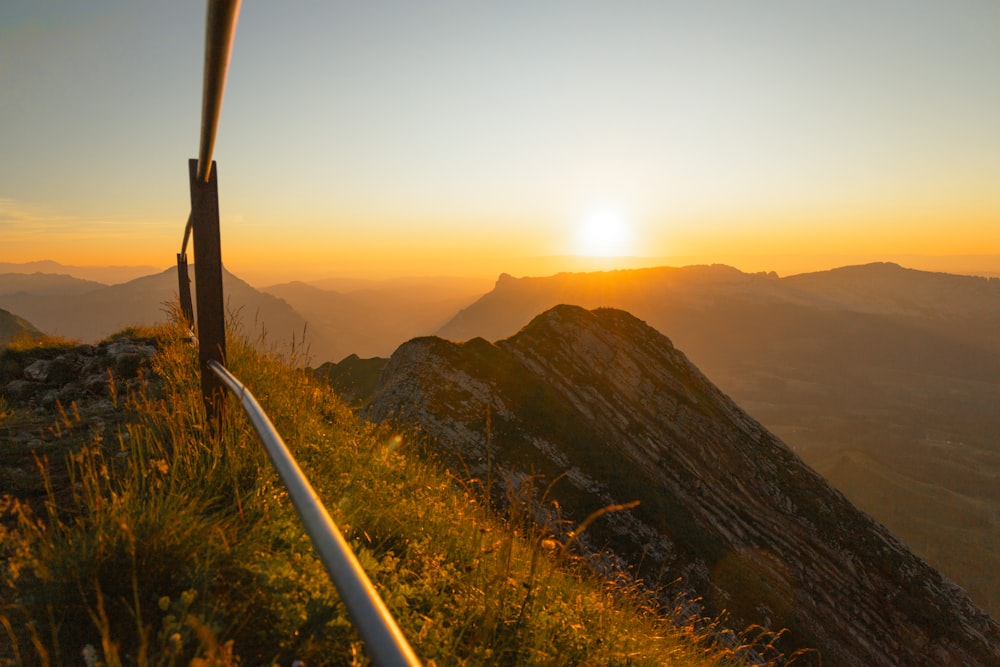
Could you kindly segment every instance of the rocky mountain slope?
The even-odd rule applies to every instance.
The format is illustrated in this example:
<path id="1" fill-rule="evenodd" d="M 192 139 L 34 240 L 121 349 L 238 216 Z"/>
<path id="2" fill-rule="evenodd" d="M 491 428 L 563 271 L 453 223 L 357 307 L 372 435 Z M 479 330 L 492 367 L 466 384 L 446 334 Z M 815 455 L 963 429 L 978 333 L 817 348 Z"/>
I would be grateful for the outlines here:
<path id="1" fill-rule="evenodd" d="M 853 506 L 779 440 L 717 389 L 666 337 L 624 311 L 561 306 L 545 312 L 517 335 L 492 345 L 479 337 L 460 345 L 437 338 L 418 338 L 400 347 L 384 369 L 366 412 L 369 417 L 417 424 L 460 469 L 483 479 L 505 475 L 514 484 L 540 474 L 543 486 L 557 478 L 544 507 L 574 524 L 604 506 L 640 500 L 633 510 L 608 513 L 588 528 L 582 541 L 592 555 L 603 552 L 605 566 L 625 563 L 655 585 L 681 578 L 714 614 L 726 609 L 738 623 L 756 622 L 773 629 L 786 628 L 785 647 L 817 647 L 825 665 L 991 665 L 1000 663 L 1000 627 L 970 601 L 966 594 L 902 545 L 886 529 Z"/>
<path id="2" fill-rule="evenodd" d="M 838 488 L 966 590 L 982 606 L 1000 619 L 1000 450 L 996 436 L 1000 429 L 1000 280 L 918 271 L 882 263 L 787 277 L 744 273 L 727 266 L 698 266 L 528 278 L 501 277 L 493 291 L 458 315 L 439 335 L 458 341 L 478 336 L 493 340 L 511 335 L 539 313 L 559 303 L 623 308 L 667 334 L 718 386 L 817 469 L 835 471 Z M 879 478 L 883 467 L 901 475 L 907 494 L 887 494 L 866 486 Z M 853 450 L 866 455 L 843 458 L 841 453 Z M 949 496 L 947 509 L 936 501 Z"/>
<path id="3" fill-rule="evenodd" d="M 314 375 L 337 389 L 340 396 L 349 404 L 360 405 L 366 402 L 374 392 L 383 368 L 388 364 L 388 359 L 379 357 L 367 358 L 361 358 L 356 355 L 350 355 L 337 363 L 327 362 L 312 370 Z"/>

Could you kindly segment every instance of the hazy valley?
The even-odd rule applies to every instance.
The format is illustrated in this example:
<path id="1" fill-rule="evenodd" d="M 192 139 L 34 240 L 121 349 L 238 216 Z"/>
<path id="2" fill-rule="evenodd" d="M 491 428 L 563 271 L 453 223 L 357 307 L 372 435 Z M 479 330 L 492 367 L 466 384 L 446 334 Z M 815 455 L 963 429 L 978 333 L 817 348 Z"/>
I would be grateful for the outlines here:
<path id="1" fill-rule="evenodd" d="M 318 364 L 356 354 L 363 356 L 389 355 L 402 342 L 410 338 L 435 332 L 461 309 L 482 296 L 468 289 L 466 281 L 451 278 L 384 281 L 320 281 L 317 285 L 295 282 L 257 289 L 226 270 L 222 280 L 228 311 L 251 337 L 266 336 L 267 342 L 286 354 L 295 349 L 299 362 Z M 168 318 L 168 304 L 177 300 L 178 288 L 176 269 L 172 269 L 110 285 L 61 273 L 20 272 L 0 273 L 0 307 L 29 321 L 44 333 L 93 342 L 129 325 L 150 325 Z M 192 267 L 192 294 L 197 288 Z M 342 290 L 324 289 L 321 285 L 334 285 Z M 61 271 L 75 271 L 75 267 L 61 267 Z M 8 265 L 36 268 L 32 265 Z"/>

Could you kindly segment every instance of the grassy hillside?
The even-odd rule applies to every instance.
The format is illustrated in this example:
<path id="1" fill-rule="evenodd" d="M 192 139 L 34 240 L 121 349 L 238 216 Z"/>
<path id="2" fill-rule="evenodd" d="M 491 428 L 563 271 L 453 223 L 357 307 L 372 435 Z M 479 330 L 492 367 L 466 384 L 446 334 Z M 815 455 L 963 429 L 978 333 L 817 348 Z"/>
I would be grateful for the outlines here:
<path id="1" fill-rule="evenodd" d="M 22 340 L 29 341 L 40 338 L 42 334 L 36 327 L 26 320 L 0 308 L 0 346 L 6 346 L 11 342 L 17 340 Z"/>
<path id="2" fill-rule="evenodd" d="M 109 391 L 124 419 L 114 438 L 82 424 L 72 404 L 52 412 L 51 436 L 92 434 L 59 461 L 38 462 L 49 490 L 34 498 L 4 496 L 0 504 L 0 664 L 65 664 L 81 662 L 81 650 L 105 665 L 246 664 L 366 664 L 363 648 L 246 418 L 232 405 L 218 434 L 202 422 L 196 351 L 179 327 L 154 330 L 160 346 L 145 382 L 130 392 Z M 769 638 L 712 633 L 717 624 L 659 607 L 632 582 L 599 580 L 561 544 L 520 517 L 495 518 L 483 505 L 475 488 L 459 485 L 400 434 L 359 422 L 335 395 L 275 356 L 258 354 L 248 342 L 231 341 L 229 367 L 255 394 L 287 442 L 425 664 L 567 664 L 732 665 L 749 656 L 748 637 L 761 646 Z M 10 434 L 21 419 L 17 405 L 0 403 L 0 432 Z"/>

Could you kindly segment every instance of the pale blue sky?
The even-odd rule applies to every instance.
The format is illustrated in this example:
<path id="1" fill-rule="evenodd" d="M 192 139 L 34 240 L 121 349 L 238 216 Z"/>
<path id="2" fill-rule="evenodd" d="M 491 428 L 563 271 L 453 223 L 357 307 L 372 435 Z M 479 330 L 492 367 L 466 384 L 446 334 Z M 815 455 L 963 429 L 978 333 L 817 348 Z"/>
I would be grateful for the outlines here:
<path id="1" fill-rule="evenodd" d="M 1000 251 L 1000 2 L 985 0 L 610 2 L 246 2 L 241 11 L 216 150 L 220 171 L 224 253 L 230 266 L 272 262 L 315 267 L 325 258 L 344 271 L 411 272 L 423 262 L 445 271 L 498 270 L 518 257 L 567 253 L 572 230 L 594 209 L 613 209 L 632 226 L 639 256 L 730 254 L 752 243 L 768 243 L 760 252 L 863 252 Z M 53 259 L 78 263 L 107 263 L 128 248 L 136 263 L 170 264 L 188 212 L 186 160 L 197 155 L 205 8 L 204 2 L 46 2 L 6 0 L 0 8 L 0 216 L 3 260 Z"/>

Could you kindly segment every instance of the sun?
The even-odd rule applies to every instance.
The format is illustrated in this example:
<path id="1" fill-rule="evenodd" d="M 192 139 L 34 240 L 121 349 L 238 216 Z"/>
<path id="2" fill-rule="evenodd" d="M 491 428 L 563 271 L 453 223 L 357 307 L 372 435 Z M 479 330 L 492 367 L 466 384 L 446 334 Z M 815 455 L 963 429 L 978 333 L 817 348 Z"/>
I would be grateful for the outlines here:
<path id="1" fill-rule="evenodd" d="M 616 211 L 608 209 L 601 209 L 588 214 L 582 221 L 576 231 L 575 240 L 575 254 L 582 256 L 609 257 L 631 255 L 633 248 L 632 229 L 623 217 Z"/>

